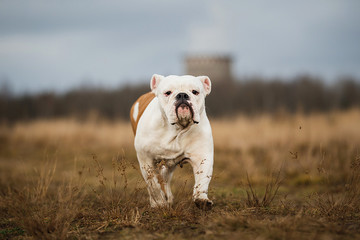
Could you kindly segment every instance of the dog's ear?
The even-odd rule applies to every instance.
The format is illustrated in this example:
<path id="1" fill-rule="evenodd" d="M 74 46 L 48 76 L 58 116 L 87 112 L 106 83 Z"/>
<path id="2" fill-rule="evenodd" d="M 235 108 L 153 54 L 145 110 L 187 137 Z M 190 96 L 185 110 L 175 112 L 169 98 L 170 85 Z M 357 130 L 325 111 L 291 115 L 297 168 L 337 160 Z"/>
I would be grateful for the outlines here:
<path id="1" fill-rule="evenodd" d="M 206 96 L 210 94 L 211 90 L 211 82 L 209 77 L 205 76 L 201 76 L 197 77 L 199 78 L 203 85 L 205 92 Z"/>
<path id="2" fill-rule="evenodd" d="M 158 86 L 160 82 L 163 78 L 163 76 L 162 75 L 154 74 L 151 79 L 150 83 L 150 87 L 153 93 L 155 93 L 156 89 Z"/>

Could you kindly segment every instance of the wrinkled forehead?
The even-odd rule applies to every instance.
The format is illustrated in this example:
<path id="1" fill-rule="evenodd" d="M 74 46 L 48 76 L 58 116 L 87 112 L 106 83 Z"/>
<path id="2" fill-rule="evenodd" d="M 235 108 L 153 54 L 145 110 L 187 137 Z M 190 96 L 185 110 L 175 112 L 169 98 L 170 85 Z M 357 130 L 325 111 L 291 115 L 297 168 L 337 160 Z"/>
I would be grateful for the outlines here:
<path id="1" fill-rule="evenodd" d="M 162 91 L 163 90 L 168 90 L 172 89 L 172 90 L 176 89 L 180 91 L 183 90 L 200 90 L 201 86 L 202 86 L 201 82 L 198 78 L 191 76 L 174 76 L 172 75 L 165 77 L 161 82 L 158 88 Z"/>

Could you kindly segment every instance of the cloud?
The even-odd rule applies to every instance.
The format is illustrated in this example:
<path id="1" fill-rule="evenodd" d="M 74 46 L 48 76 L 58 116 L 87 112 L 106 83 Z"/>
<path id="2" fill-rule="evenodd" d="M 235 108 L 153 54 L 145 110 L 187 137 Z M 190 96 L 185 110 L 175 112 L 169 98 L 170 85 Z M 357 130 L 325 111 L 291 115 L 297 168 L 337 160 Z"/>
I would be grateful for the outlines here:
<path id="1" fill-rule="evenodd" d="M 360 40 L 360 1 L 303 1 L 295 3 L 283 0 L 275 1 L 195 1 L 114 1 L 81 0 L 75 1 L 17 0 L 19 1 L 3 1 L 0 10 L 0 76 L 7 76 L 12 82 L 16 91 L 37 91 L 43 89 L 65 89 L 79 84 L 86 77 L 107 86 L 112 86 L 141 79 L 147 80 L 153 73 L 168 74 L 183 74 L 182 61 L 184 54 L 193 53 L 205 54 L 210 53 L 220 54 L 231 53 L 235 58 L 235 73 L 242 75 L 260 74 L 269 76 L 278 75 L 290 76 L 302 72 L 308 72 L 332 78 L 345 73 L 360 77 L 360 49 L 357 44 Z"/>

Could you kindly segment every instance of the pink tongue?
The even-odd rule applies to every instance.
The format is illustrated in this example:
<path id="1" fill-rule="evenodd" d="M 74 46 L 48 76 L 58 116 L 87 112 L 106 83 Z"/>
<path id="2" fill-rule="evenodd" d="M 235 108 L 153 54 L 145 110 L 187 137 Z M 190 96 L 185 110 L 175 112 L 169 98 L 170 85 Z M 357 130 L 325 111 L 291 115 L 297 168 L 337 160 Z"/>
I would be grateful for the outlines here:
<path id="1" fill-rule="evenodd" d="M 180 107 L 179 106 L 177 110 L 178 116 L 178 117 L 183 118 L 185 118 L 191 115 L 191 114 L 190 110 L 188 106 L 184 104 L 183 103 Z"/>

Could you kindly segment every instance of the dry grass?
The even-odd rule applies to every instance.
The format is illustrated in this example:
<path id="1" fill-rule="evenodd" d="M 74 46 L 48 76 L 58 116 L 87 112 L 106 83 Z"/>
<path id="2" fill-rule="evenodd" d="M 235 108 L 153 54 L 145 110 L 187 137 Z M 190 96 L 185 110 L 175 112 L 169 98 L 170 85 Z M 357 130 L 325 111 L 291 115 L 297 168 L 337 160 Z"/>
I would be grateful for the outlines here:
<path id="1" fill-rule="evenodd" d="M 340 220 L 355 219 L 359 219 L 360 207 L 360 157 L 358 157 L 351 163 L 351 168 L 346 178 L 345 183 L 341 186 L 338 187 L 342 188 L 335 191 L 329 191 L 322 193 L 314 193 L 309 203 L 311 207 L 310 210 L 312 210 L 316 215 L 319 214 L 324 217 L 326 217 L 333 221 Z M 332 186 L 336 186 L 336 183 L 329 179 L 329 175 L 326 179 L 328 185 Z"/>
<path id="2" fill-rule="evenodd" d="M 56 169 L 56 165 L 50 166 L 46 163 L 37 174 L 38 175 L 34 182 L 30 181 L 24 186 L 16 186 L 9 188 L 2 200 L 2 206 L 8 215 L 14 218 L 14 222 L 29 235 L 38 238 L 46 238 L 44 239 L 54 238 L 65 239 L 70 229 L 70 225 L 79 212 L 83 197 L 82 191 L 80 190 L 81 184 L 74 184 L 71 179 L 57 186 L 51 186 L 52 180 Z M 51 191 L 49 187 L 55 187 L 57 191 Z"/>
<path id="3" fill-rule="evenodd" d="M 265 190 L 263 196 L 264 197 L 259 197 L 259 196 L 254 189 L 249 178 L 248 173 L 247 175 L 247 179 L 248 189 L 246 189 L 247 200 L 246 203 L 247 207 L 269 207 L 272 202 L 277 195 L 279 189 L 281 184 L 280 173 L 281 175 L 281 170 L 279 170 L 279 172 L 275 175 L 277 176 L 271 176 L 270 180 L 266 183 Z"/>
<path id="4" fill-rule="evenodd" d="M 98 120 L 80 122 L 70 119 L 21 123 L 11 127 L 0 126 L 0 238 L 69 239 L 157 239 L 161 238 L 182 239 L 186 238 L 203 239 L 227 238 L 232 239 L 355 239 L 360 237 L 360 110 L 305 116 L 301 114 L 293 115 L 280 114 L 251 117 L 240 116 L 236 118 L 212 120 L 212 124 L 215 143 L 215 158 L 214 175 L 209 193 L 215 204 L 212 211 L 207 212 L 197 209 L 191 200 L 193 177 L 189 164 L 176 170 L 172 186 L 175 199 L 173 207 L 162 209 L 153 209 L 149 207 L 147 192 L 139 170 L 133 147 L 133 138 L 130 126 L 127 122 L 109 122 Z"/>

